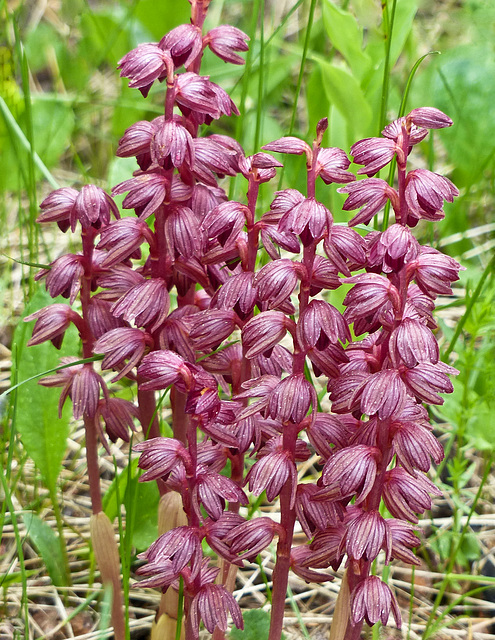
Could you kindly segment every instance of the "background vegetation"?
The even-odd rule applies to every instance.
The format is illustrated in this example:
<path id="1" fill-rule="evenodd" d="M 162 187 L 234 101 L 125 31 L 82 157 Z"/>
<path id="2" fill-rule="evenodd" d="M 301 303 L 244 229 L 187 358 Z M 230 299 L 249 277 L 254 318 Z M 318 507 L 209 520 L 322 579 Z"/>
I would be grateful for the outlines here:
<path id="1" fill-rule="evenodd" d="M 249 155 L 263 144 L 290 133 L 311 141 L 317 120 L 327 115 L 330 123 L 325 144 L 348 150 L 356 139 L 378 135 L 386 121 L 396 118 L 410 71 L 423 55 L 408 96 L 407 109 L 433 105 L 453 117 L 455 125 L 423 143 L 423 164 L 449 176 L 462 192 L 439 225 L 420 224 L 417 233 L 467 266 L 454 296 L 440 300 L 439 318 L 443 355 L 461 370 L 453 393 L 433 415 L 448 454 L 437 475 L 445 494 L 429 521 L 424 521 L 423 566 L 415 572 L 394 566 L 390 577 L 410 614 L 403 637 L 443 637 L 442 626 L 451 625 L 448 637 L 489 637 L 494 611 L 488 587 L 494 588 L 495 483 L 491 465 L 495 439 L 494 203 L 495 157 L 495 4 L 489 0 L 384 0 L 384 11 L 377 0 L 212 0 L 207 24 L 233 23 L 252 37 L 245 67 L 234 68 L 207 53 L 202 71 L 230 92 L 242 116 L 213 124 L 210 130 L 235 136 Z M 119 137 L 132 122 L 162 114 L 163 91 L 155 87 L 146 101 L 117 76 L 116 61 L 140 42 L 157 41 L 171 28 L 188 20 L 190 6 L 186 0 L 58 0 L 0 1 L 0 301 L 0 343 L 1 390 L 56 366 L 59 356 L 49 344 L 25 349 L 31 330 L 20 318 L 49 303 L 47 295 L 34 284 L 35 264 L 47 264 L 66 249 L 48 227 L 40 231 L 35 224 L 39 202 L 56 186 L 79 186 L 92 181 L 107 189 L 128 177 L 135 168 L 134 160 L 113 157 Z M 108 595 L 101 592 L 88 543 L 89 506 L 80 449 L 84 446 L 80 425 L 57 419 L 57 390 L 42 389 L 33 381 L 2 397 L 0 513 L 0 637 L 71 637 L 104 637 L 108 619 Z M 124 577 L 130 577 L 135 555 L 155 538 L 155 487 L 137 484 L 136 465 L 124 472 L 129 448 L 114 446 L 111 457 L 102 456 L 107 513 L 115 518 L 126 512 L 128 526 L 120 528 Z M 287 629 L 296 636 L 318 634 L 330 618 L 337 587 L 312 589 L 295 581 Z M 244 573 L 237 594 L 246 609 L 264 606 L 269 555 Z M 128 600 L 129 634 L 145 638 L 158 596 L 136 590 Z M 303 158 L 288 158 L 280 184 L 297 188 L 304 182 Z M 323 186 L 317 197 L 329 206 L 338 221 L 350 217 L 341 211 L 343 196 Z M 261 638 L 264 620 L 251 615 L 250 627 Z M 75 353 L 76 336 L 64 343 L 65 353 Z M 243 199 L 241 183 L 232 182 L 230 191 Z"/>

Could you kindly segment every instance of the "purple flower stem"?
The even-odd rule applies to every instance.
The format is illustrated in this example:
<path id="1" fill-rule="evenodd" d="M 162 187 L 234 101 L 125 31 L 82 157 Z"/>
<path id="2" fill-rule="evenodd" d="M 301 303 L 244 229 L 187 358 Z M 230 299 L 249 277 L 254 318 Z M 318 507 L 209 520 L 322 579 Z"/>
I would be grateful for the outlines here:
<path id="1" fill-rule="evenodd" d="M 290 564 L 290 555 L 296 516 L 295 509 L 291 507 L 292 487 L 292 482 L 290 478 L 284 486 L 280 495 L 281 526 L 285 532 L 285 536 L 280 536 L 277 547 L 276 562 L 272 577 L 273 586 L 272 593 L 272 599 L 271 620 L 268 640 L 280 640 L 282 632 Z M 285 425 L 283 436 L 283 443 L 284 449 L 290 452 L 294 459 L 296 442 L 299 425 Z"/>
<path id="2" fill-rule="evenodd" d="M 296 516 L 294 508 L 291 504 L 292 492 L 292 479 L 288 479 L 281 492 L 280 500 L 281 524 L 286 536 L 280 538 L 277 546 L 276 563 L 272 578 L 273 583 L 271 619 L 269 635 L 269 640 L 280 640 L 282 631 L 289 572 L 290 568 L 290 555 Z M 301 284 L 299 295 L 299 315 L 301 316 L 309 301 L 309 293 L 311 282 L 311 277 L 317 243 L 313 241 L 310 245 L 304 248 L 303 263 L 306 268 L 306 275 Z M 290 453 L 291 460 L 295 460 L 295 448 L 300 425 L 289 424 L 284 427 L 283 438 L 283 448 Z M 293 374 L 304 373 L 305 353 L 296 342 L 293 365 Z M 314 171 L 311 167 L 308 173 L 312 175 L 311 181 L 308 175 L 308 195 L 314 192 Z"/>
<path id="3" fill-rule="evenodd" d="M 84 274 L 82 279 L 80 296 L 82 311 L 82 323 L 78 328 L 82 342 L 83 358 L 89 358 L 93 356 L 94 338 L 87 322 L 88 312 L 91 295 L 92 263 L 92 258 L 94 246 L 94 240 L 97 232 L 92 226 L 82 231 L 82 239 L 84 262 Z M 93 513 L 98 515 L 102 510 L 102 501 L 100 483 L 100 477 L 98 461 L 98 451 L 97 430 L 94 417 L 90 417 L 85 414 L 84 419 L 89 489 Z"/>
<path id="4" fill-rule="evenodd" d="M 102 502 L 100 486 L 100 475 L 98 463 L 98 450 L 97 435 L 95 419 L 85 414 L 83 415 L 85 430 L 86 452 L 89 487 L 93 515 L 102 512 Z"/>

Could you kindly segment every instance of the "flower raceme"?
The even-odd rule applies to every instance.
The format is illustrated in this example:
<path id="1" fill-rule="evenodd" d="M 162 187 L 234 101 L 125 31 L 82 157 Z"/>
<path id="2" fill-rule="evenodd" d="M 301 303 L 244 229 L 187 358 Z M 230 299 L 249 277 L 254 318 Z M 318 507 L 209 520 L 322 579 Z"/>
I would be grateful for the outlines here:
<path id="1" fill-rule="evenodd" d="M 208 3 L 191 1 L 193 19 L 153 43 L 139 45 L 119 62 L 120 73 L 145 96 L 157 82 L 165 85 L 165 114 L 130 126 L 120 140 L 116 155 L 137 159 L 137 172 L 112 190 L 136 216 L 121 218 L 113 199 L 96 186 L 58 189 L 42 203 L 41 223 L 57 222 L 62 231 L 81 229 L 83 252 L 60 257 L 39 274 L 51 295 L 82 301 L 80 313 L 59 302 L 26 318 L 36 321 L 30 345 L 50 340 L 58 347 L 72 322 L 81 335 L 84 358 L 103 353 L 102 370 L 114 370 L 113 385 L 125 379 L 138 386 L 138 405 L 122 400 L 89 363 L 71 366 L 41 381 L 47 386 L 62 386 L 61 404 L 70 396 L 75 414 L 105 442 L 103 423 L 111 440 L 127 439 L 137 417 L 149 439 L 136 445 L 143 481 L 158 481 L 161 490 L 179 493 L 188 524 L 163 535 L 141 556 L 145 563 L 138 571 L 146 586 L 177 589 L 181 578 L 184 586 L 187 640 L 197 639 L 201 622 L 209 632 L 226 632 L 229 614 L 237 626 L 243 626 L 239 606 L 202 550 L 203 540 L 227 563 L 242 566 L 278 538 L 270 640 L 280 637 L 289 565 L 304 580 L 322 582 L 345 561 L 351 610 L 345 639 L 357 636 L 363 622 L 386 624 L 391 612 L 398 627 L 401 615 L 393 592 L 378 577 L 369 575 L 370 563 L 382 552 L 386 563 L 396 559 L 415 564 L 413 549 L 419 543 L 412 528 L 438 491 L 424 474 L 444 456 L 422 405 L 443 403 L 441 393 L 450 393 L 455 369 L 440 361 L 432 312 L 438 295 L 449 294 L 461 268 L 454 260 L 430 247 L 422 247 L 410 230 L 421 220 L 436 224 L 458 191 L 447 178 L 423 169 L 407 170 L 408 155 L 432 130 L 452 126 L 450 118 L 433 107 L 418 108 L 384 128 L 382 136 L 359 141 L 351 149 L 359 179 L 349 169 L 351 162 L 343 150 L 321 146 L 327 122 L 320 120 L 312 144 L 290 135 L 263 146 L 264 151 L 305 156 L 307 171 L 307 194 L 291 188 L 276 192 L 269 210 L 258 216 L 256 204 L 260 185 L 273 179 L 282 163 L 267 152 L 246 156 L 237 141 L 225 135 L 198 136 L 198 126 L 238 111 L 226 92 L 198 72 L 205 47 L 227 63 L 242 64 L 248 36 L 225 24 L 202 33 Z M 334 222 L 332 212 L 314 196 L 317 179 L 348 195 L 342 209 L 357 212 L 348 225 L 368 224 L 389 201 L 396 220 L 388 228 L 363 235 Z M 280 501 L 280 524 L 267 517 L 245 519 L 248 493 Z M 155 392 L 171 388 L 173 439 L 159 436 Z M 296 464 L 314 453 L 321 457 L 323 471 L 317 482 L 299 482 Z M 228 200 L 223 178 L 238 175 L 247 182 L 247 203 Z M 374 176 L 395 159 L 400 173 L 397 188 Z M 327 292 L 349 284 L 341 312 L 327 301 Z M 332 411 L 323 411 L 313 382 L 317 376 L 327 388 Z M 299 520 L 308 543 L 293 547 L 294 521 Z M 256 257 L 261 243 L 269 259 L 258 269 Z M 382 498 L 393 518 L 382 518 L 379 509 Z M 244 454 L 255 459 L 248 473 L 244 473 Z M 230 462 L 231 477 L 221 473 Z"/>

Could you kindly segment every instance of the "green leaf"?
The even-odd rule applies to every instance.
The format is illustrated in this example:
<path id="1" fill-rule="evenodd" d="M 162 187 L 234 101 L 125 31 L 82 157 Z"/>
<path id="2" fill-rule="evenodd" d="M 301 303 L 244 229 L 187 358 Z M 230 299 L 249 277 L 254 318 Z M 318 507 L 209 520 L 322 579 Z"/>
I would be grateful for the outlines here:
<path id="1" fill-rule="evenodd" d="M 184 2 L 174 2 L 173 10 L 157 10 L 157 5 L 156 0 L 140 0 L 134 15 L 156 40 L 160 40 L 166 33 L 180 24 L 189 23 L 190 19 L 190 7 L 188 3 Z"/>
<path id="2" fill-rule="evenodd" d="M 42 519 L 34 513 L 23 513 L 23 520 L 27 530 L 27 535 L 37 549 L 45 564 L 48 573 L 52 581 L 55 586 L 68 586 L 69 582 L 65 573 L 63 553 L 61 547 L 59 539 L 49 525 L 42 521 Z"/>
<path id="3" fill-rule="evenodd" d="M 54 166 L 58 161 L 60 157 L 67 149 L 74 127 L 75 118 L 71 107 L 63 102 L 41 100 L 37 100 L 34 93 L 33 98 L 33 126 L 35 133 L 34 145 L 36 151 L 44 163 L 49 167 Z"/>
<path id="4" fill-rule="evenodd" d="M 133 522 L 132 541 L 133 546 L 139 551 L 147 549 L 158 537 L 158 505 L 160 497 L 156 482 L 140 482 L 136 474 L 127 486 L 124 501 L 126 508 L 126 514 L 129 514 L 131 509 L 133 510 L 132 524 Z M 138 460 L 134 461 L 137 465 Z"/>
<path id="5" fill-rule="evenodd" d="M 235 628 L 234 627 L 230 633 L 230 638 L 233 640 L 267 640 L 269 632 L 270 622 L 270 616 L 268 612 L 260 609 L 251 609 L 253 610 L 248 610 L 243 613 L 244 629 L 242 630 Z"/>
<path id="6" fill-rule="evenodd" d="M 69 429 L 70 403 L 66 404 L 60 420 L 58 416 L 58 401 L 61 389 L 40 387 L 35 380 L 25 384 L 17 391 L 16 418 L 15 426 L 20 435 L 25 449 L 40 471 L 44 481 L 51 494 L 55 496 L 57 480 L 66 448 L 66 442 Z M 62 350 L 57 351 L 50 342 L 32 347 L 26 346 L 32 332 L 33 323 L 24 323 L 21 319 L 15 331 L 13 341 L 13 352 L 17 357 L 17 382 L 59 365 L 61 356 L 77 354 L 78 349 L 76 331 L 67 330 Z M 33 297 L 26 310 L 25 316 L 53 302 L 45 290 L 39 289 Z"/>
<path id="7" fill-rule="evenodd" d="M 477 534 L 469 532 L 464 535 L 461 545 L 461 549 L 464 555 L 468 562 L 472 562 L 476 561 L 480 558 L 481 554 L 480 546 L 478 541 Z"/>
<path id="8" fill-rule="evenodd" d="M 351 142 L 362 137 L 365 133 L 372 120 L 372 111 L 357 80 L 353 75 L 343 68 L 337 67 L 318 58 L 318 62 L 321 69 L 323 82 L 323 87 L 330 104 L 334 105 L 345 119 L 347 124 L 347 135 L 350 147 Z"/>
<path id="9" fill-rule="evenodd" d="M 14 584 L 21 584 L 26 577 L 31 577 L 39 572 L 36 570 L 29 570 L 24 572 L 24 576 L 22 572 L 16 572 L 4 574 L 0 573 L 0 588 L 5 589 Z"/>
<path id="10" fill-rule="evenodd" d="M 323 5 L 323 15 L 325 30 L 332 44 L 344 57 L 352 70 L 355 77 L 361 80 L 366 71 L 371 63 L 369 56 L 362 50 L 363 38 L 363 32 L 356 19 L 351 13 L 338 7 L 330 0 L 324 0 Z"/>
<path id="11" fill-rule="evenodd" d="M 155 482 L 139 482 L 138 458 L 131 461 L 131 479 L 129 483 L 129 469 L 124 469 L 112 482 L 103 499 L 103 509 L 111 521 L 119 514 L 120 506 L 117 501 L 117 486 L 119 499 L 124 502 L 126 511 L 127 533 L 132 526 L 132 545 L 139 551 L 146 549 L 158 536 L 158 527 L 157 518 L 158 504 L 160 496 Z"/>

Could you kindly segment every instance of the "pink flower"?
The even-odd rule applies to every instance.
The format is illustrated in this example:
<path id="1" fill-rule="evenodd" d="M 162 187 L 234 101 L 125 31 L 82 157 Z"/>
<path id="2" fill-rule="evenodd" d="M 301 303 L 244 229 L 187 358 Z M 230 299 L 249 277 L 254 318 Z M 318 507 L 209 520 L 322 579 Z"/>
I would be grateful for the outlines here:
<path id="1" fill-rule="evenodd" d="M 376 576 L 371 575 L 360 582 L 351 595 L 351 612 L 353 624 L 359 624 L 364 618 L 370 627 L 380 620 L 386 626 L 391 611 L 392 611 L 397 627 L 401 628 L 401 614 L 395 597 L 387 584 L 383 582 Z"/>
<path id="2" fill-rule="evenodd" d="M 213 53 L 226 62 L 240 65 L 244 64 L 244 59 L 235 52 L 238 51 L 246 52 L 249 48 L 247 42 L 251 39 L 244 32 L 232 26 L 226 25 L 221 25 L 210 30 L 204 38 L 202 42 L 209 47 Z"/>
<path id="3" fill-rule="evenodd" d="M 297 487 L 295 506 L 297 517 L 306 535 L 310 539 L 314 536 L 315 530 L 323 530 L 327 527 L 341 520 L 343 515 L 343 511 L 339 503 L 335 502 L 319 500 L 313 500 L 313 498 L 318 491 L 318 487 L 314 484 L 306 483 L 308 484 L 299 484 Z"/>
<path id="4" fill-rule="evenodd" d="M 346 446 L 350 432 L 345 423 L 340 416 L 336 416 L 326 413 L 317 413 L 313 424 L 309 425 L 306 431 L 309 440 L 312 445 L 318 454 L 327 460 L 334 452 L 334 448 L 342 448 Z"/>
<path id="5" fill-rule="evenodd" d="M 439 294 L 452 294 L 450 283 L 459 280 L 459 270 L 466 270 L 452 258 L 432 248 L 423 248 L 418 258 L 407 265 L 407 270 L 409 277 L 413 278 L 421 290 L 427 295 L 434 298 Z"/>
<path id="6" fill-rule="evenodd" d="M 289 136 L 281 138 L 263 146 L 262 149 L 274 152 L 302 155 L 304 152 L 310 161 L 312 154 L 311 147 L 304 141 L 294 136 Z"/>
<path id="7" fill-rule="evenodd" d="M 97 415 L 102 418 L 105 424 L 107 434 L 113 443 L 119 438 L 127 442 L 129 441 L 129 431 L 135 431 L 134 423 L 134 419 L 139 418 L 139 408 L 131 402 L 115 397 L 104 398 L 99 401 Z"/>
<path id="8" fill-rule="evenodd" d="M 267 517 L 260 517 L 245 522 L 235 527 L 225 536 L 224 541 L 229 544 L 231 553 L 236 554 L 243 553 L 237 558 L 241 560 L 255 557 L 270 544 L 275 535 L 286 535 L 280 524 Z"/>
<path id="9" fill-rule="evenodd" d="M 289 478 L 292 485 L 292 503 L 295 499 L 295 493 L 297 482 L 297 472 L 294 462 L 286 451 L 281 451 L 265 455 L 252 466 L 246 479 L 249 484 L 249 489 L 254 495 L 258 496 L 264 491 L 266 491 L 267 500 L 272 501 L 279 495 Z"/>
<path id="10" fill-rule="evenodd" d="M 167 190 L 170 185 L 164 171 L 159 167 L 146 173 L 139 173 L 134 177 L 115 186 L 112 190 L 112 195 L 118 195 L 129 192 L 123 201 L 122 206 L 126 209 L 140 209 L 139 217 L 142 221 L 153 214 L 164 201 L 166 196 Z"/>
<path id="11" fill-rule="evenodd" d="M 58 189 L 50 194 L 40 205 L 42 212 L 36 221 L 41 222 L 57 221 L 64 232 L 70 224 L 71 230 L 74 231 L 78 220 L 84 230 L 92 226 L 97 229 L 110 223 L 110 212 L 118 219 L 120 215 L 117 206 L 110 196 L 94 185 L 85 185 L 79 193 L 74 189 L 68 188 Z"/>
<path id="12" fill-rule="evenodd" d="M 187 365 L 182 357 L 171 351 L 161 350 L 163 351 L 155 351 L 145 356 L 138 370 L 138 374 L 148 381 L 139 385 L 142 390 L 153 390 L 164 389 L 170 385 L 182 380 L 187 387 L 191 388 L 193 384 L 193 376 L 190 369 Z"/>
<path id="13" fill-rule="evenodd" d="M 180 572 L 190 561 L 192 564 L 193 575 L 198 573 L 202 559 L 201 540 L 201 534 L 197 528 L 188 526 L 182 526 L 173 529 L 162 535 L 144 552 L 137 556 L 155 564 L 168 560 L 172 561 L 172 571 L 176 573 Z"/>
<path id="14" fill-rule="evenodd" d="M 329 343 L 333 343 L 351 341 L 351 337 L 348 326 L 343 317 L 337 309 L 323 300 L 311 300 L 301 315 L 297 324 L 297 338 L 302 348 L 306 350 L 316 347 L 320 350 L 324 350 Z"/>
<path id="15" fill-rule="evenodd" d="M 36 320 L 31 339 L 27 342 L 28 346 L 38 345 L 47 340 L 51 341 L 57 349 L 60 349 L 65 332 L 73 321 L 77 326 L 80 322 L 80 316 L 67 305 L 57 303 L 44 308 L 29 315 L 24 318 L 24 322 Z"/>
<path id="16" fill-rule="evenodd" d="M 413 122 L 415 126 L 424 127 L 430 129 L 438 129 L 452 126 L 453 122 L 448 116 L 438 109 L 431 107 L 422 107 L 413 110 L 406 116 L 407 120 Z"/>
<path id="17" fill-rule="evenodd" d="M 312 198 L 304 198 L 285 212 L 279 221 L 278 230 L 286 233 L 291 232 L 299 236 L 306 247 L 313 242 L 321 239 L 330 229 L 333 223 L 333 218 L 331 213 L 324 205 Z"/>
<path id="18" fill-rule="evenodd" d="M 368 138 L 355 143 L 351 148 L 351 154 L 354 158 L 354 163 L 365 165 L 362 169 L 359 169 L 358 174 L 365 174 L 372 177 L 392 160 L 397 150 L 395 141 L 385 138 Z"/>
<path id="19" fill-rule="evenodd" d="M 270 395 L 268 407 L 268 415 L 273 418 L 283 423 L 288 423 L 299 424 L 303 421 L 311 407 L 313 412 L 316 410 L 317 400 L 315 389 L 305 378 L 303 374 L 291 374 L 285 378 L 275 387 Z"/>
<path id="20" fill-rule="evenodd" d="M 350 162 L 345 152 L 338 148 L 319 148 L 318 150 L 315 170 L 316 176 L 320 176 L 323 181 L 327 184 L 336 183 L 347 183 L 355 180 L 355 175 L 347 170 L 350 164 Z"/>
<path id="21" fill-rule="evenodd" d="M 362 386 L 362 390 L 357 390 L 355 395 L 361 395 L 360 405 L 362 412 L 370 416 L 378 413 L 380 420 L 384 420 L 395 414 L 399 413 L 406 401 L 407 393 L 407 389 L 397 370 L 393 369 L 386 369 L 371 375 Z"/>
<path id="22" fill-rule="evenodd" d="M 206 584 L 200 589 L 191 602 L 190 613 L 191 626 L 195 637 L 199 637 L 199 628 L 200 620 L 202 620 L 208 632 L 213 633 L 216 628 L 225 633 L 227 630 L 227 611 L 229 611 L 237 628 L 244 629 L 242 614 L 238 604 L 233 596 L 226 588 L 221 585 L 213 584 Z"/>
<path id="23" fill-rule="evenodd" d="M 69 298 L 70 304 L 73 304 L 79 292 L 81 284 L 81 279 L 84 273 L 83 259 L 82 255 L 66 254 L 51 263 L 51 269 L 37 274 L 36 279 L 46 274 L 46 288 L 52 298 L 62 295 L 67 298 Z"/>
<path id="24" fill-rule="evenodd" d="M 443 219 L 444 215 L 443 207 L 444 201 L 453 202 L 454 197 L 459 196 L 459 191 L 452 182 L 443 176 L 424 169 L 416 169 L 408 173 L 406 180 L 405 197 L 409 210 L 408 219 L 412 216 L 413 227 L 419 219 L 423 219 L 435 221 Z"/>
<path id="25" fill-rule="evenodd" d="M 100 395 L 100 387 L 106 392 L 106 386 L 101 376 L 94 371 L 92 364 L 86 364 L 74 371 L 69 384 L 65 386 L 60 399 L 61 402 L 60 409 L 69 393 L 69 391 L 73 406 L 73 415 L 76 420 L 86 416 L 91 418 L 96 417 Z"/>
<path id="26" fill-rule="evenodd" d="M 128 258 L 137 251 L 142 243 L 146 241 L 153 246 L 155 242 L 153 233 L 147 224 L 141 220 L 129 217 L 126 217 L 109 225 L 102 230 L 101 239 L 97 246 L 98 249 L 106 249 L 108 253 L 104 259 L 102 264 L 103 268 L 109 267 Z"/>
<path id="27" fill-rule="evenodd" d="M 151 332 L 157 329 L 166 318 L 169 308 L 170 302 L 166 282 L 160 278 L 151 278 L 138 285 L 131 288 L 113 305 L 112 310 L 113 315 L 117 317 L 123 316 L 124 320 L 130 323 L 135 322 L 138 326 L 145 327 L 151 325 L 149 329 Z"/>
<path id="28" fill-rule="evenodd" d="M 363 502 L 373 487 L 377 471 L 377 463 L 381 455 L 377 448 L 364 445 L 354 445 L 337 451 L 326 461 L 322 476 L 323 488 L 317 495 L 323 499 L 331 498 L 338 499 L 346 498 L 355 494 L 357 498 L 355 505 Z"/>
<path id="29" fill-rule="evenodd" d="M 360 268 L 366 262 L 365 249 L 365 241 L 357 232 L 350 228 L 338 225 L 333 225 L 324 241 L 324 250 L 330 260 L 335 266 L 338 271 L 349 277 L 351 276 L 351 269 L 356 268 Z"/>
<path id="30" fill-rule="evenodd" d="M 189 337 L 197 350 L 203 350 L 211 348 L 215 348 L 224 340 L 230 336 L 236 327 L 238 322 L 238 318 L 233 310 L 218 310 L 210 309 L 197 313 L 190 317 L 190 328 Z"/>
<path id="31" fill-rule="evenodd" d="M 211 308 L 226 309 L 234 309 L 237 314 L 243 319 L 251 314 L 255 305 L 257 292 L 253 281 L 254 275 L 250 272 L 242 272 L 229 278 L 217 291 L 211 302 Z"/>
<path id="32" fill-rule="evenodd" d="M 294 321 L 286 317 L 285 314 L 279 311 L 272 310 L 260 313 L 247 321 L 242 330 L 242 342 L 246 357 L 250 359 L 270 350 L 283 338 L 288 329 L 294 331 L 295 325 Z"/>
<path id="33" fill-rule="evenodd" d="M 250 215 L 249 209 L 245 205 L 232 201 L 222 203 L 211 210 L 203 219 L 202 226 L 208 239 L 218 239 L 222 246 L 230 244 L 238 235 L 244 227 L 246 220 L 246 216 Z"/>
<path id="34" fill-rule="evenodd" d="M 210 137 L 196 138 L 193 139 L 194 152 L 194 164 L 190 167 L 194 175 L 199 181 L 213 187 L 217 187 L 217 179 L 215 175 L 222 177 L 225 175 L 235 176 L 237 172 L 237 164 L 233 159 L 235 155 L 235 151 L 226 147 L 222 140 L 210 135 Z"/>
<path id="35" fill-rule="evenodd" d="M 293 572 L 308 583 L 314 582 L 321 583 L 333 580 L 333 576 L 329 575 L 328 573 L 320 572 L 310 569 L 307 565 L 311 566 L 311 559 L 313 554 L 310 548 L 306 545 L 300 545 L 291 548 L 290 559 L 290 567 Z"/>
<path id="36" fill-rule="evenodd" d="M 107 369 L 120 368 L 119 374 L 111 380 L 114 382 L 127 375 L 135 366 L 139 364 L 147 349 L 151 347 L 153 343 L 151 336 L 140 329 L 127 327 L 113 329 L 105 334 L 94 344 L 94 353 L 104 353 L 105 355 L 101 364 L 102 369 Z M 124 367 L 124 361 L 128 358 L 128 362 Z"/>
<path id="37" fill-rule="evenodd" d="M 145 43 L 140 45 L 128 53 L 119 61 L 118 66 L 120 70 L 120 76 L 129 78 L 129 87 L 134 88 L 139 88 L 145 98 L 146 97 L 153 82 L 158 79 L 163 79 L 167 74 L 167 67 L 172 64 L 172 60 L 169 54 L 161 49 L 157 44 L 151 43 Z"/>
<path id="38" fill-rule="evenodd" d="M 262 267 L 255 277 L 254 283 L 257 288 L 258 295 L 261 300 L 269 302 L 269 306 L 273 308 L 278 306 L 287 298 L 291 295 L 295 288 L 301 273 L 301 268 L 299 264 L 289 259 L 281 259 L 270 262 Z"/>
<path id="39" fill-rule="evenodd" d="M 373 561 L 378 555 L 383 546 L 386 544 L 386 538 L 387 532 L 384 520 L 378 511 L 364 511 L 356 508 L 356 512 L 347 524 L 346 549 L 348 555 L 354 559 L 358 560 L 362 558 L 368 561 Z"/>
<path id="40" fill-rule="evenodd" d="M 406 370 L 403 374 L 403 379 L 411 392 L 415 396 L 421 401 L 430 404 L 443 404 L 444 400 L 438 393 L 453 393 L 453 385 L 447 375 L 457 375 L 459 372 L 455 369 L 439 361 L 435 364 L 428 362 L 421 362 L 414 367 Z"/>
<path id="41" fill-rule="evenodd" d="M 171 257 L 175 260 L 179 255 L 187 259 L 199 254 L 201 246 L 201 236 L 198 216 L 188 207 L 176 204 L 169 206 L 167 215 L 164 226 L 167 248 Z"/>
<path id="42" fill-rule="evenodd" d="M 347 306 L 344 316 L 345 320 L 350 323 L 362 316 L 368 316 L 385 305 L 390 302 L 395 310 L 398 311 L 401 305 L 401 299 L 398 290 L 388 279 L 381 275 L 372 273 L 362 274 L 345 279 L 344 282 L 356 284 L 348 293 L 345 298 L 343 304 Z"/>
<path id="43" fill-rule="evenodd" d="M 391 429 L 393 436 L 392 440 L 397 457 L 401 463 L 409 473 L 413 474 L 415 469 L 427 472 L 430 467 L 430 456 L 437 465 L 444 459 L 444 449 L 429 429 L 415 422 L 398 420 L 393 422 Z"/>
<path id="44" fill-rule="evenodd" d="M 158 44 L 158 47 L 168 52 L 173 61 L 175 68 L 182 66 L 189 67 L 202 52 L 203 48 L 203 44 L 199 27 L 189 24 L 182 24 L 173 29 L 164 36 Z"/>
<path id="45" fill-rule="evenodd" d="M 142 469 L 146 470 L 139 479 L 141 482 L 153 480 L 166 476 L 178 465 L 184 465 L 190 470 L 192 467 L 192 460 L 190 454 L 178 440 L 171 438 L 156 437 L 134 445 L 133 449 L 141 453 L 139 460 L 138 466 Z"/>
<path id="46" fill-rule="evenodd" d="M 331 566 L 336 572 L 343 560 L 345 552 L 345 543 L 346 529 L 343 524 L 339 523 L 325 528 L 325 530 L 317 532 L 311 545 L 312 554 L 305 559 L 304 564 L 315 567 L 326 567 Z"/>
<path id="47" fill-rule="evenodd" d="M 375 178 L 367 178 L 336 189 L 340 193 L 348 193 L 349 195 L 343 206 L 343 210 L 347 211 L 356 209 L 362 207 L 360 212 L 349 221 L 349 226 L 353 226 L 359 224 L 368 224 L 375 214 L 383 208 L 388 199 L 391 201 L 395 209 L 398 205 L 398 193 L 383 180 Z"/>
<path id="48" fill-rule="evenodd" d="M 200 501 L 208 515 L 217 520 L 222 516 L 225 506 L 225 501 L 232 503 L 238 503 L 245 506 L 250 502 L 245 494 L 233 480 L 208 469 L 204 468 L 199 468 L 196 476 L 195 499 Z M 201 513 L 198 506 L 197 512 Z"/>
<path id="49" fill-rule="evenodd" d="M 401 359 L 410 368 L 421 362 L 430 362 L 434 364 L 438 362 L 439 356 L 439 347 L 434 335 L 426 325 L 418 320 L 406 317 L 392 333 L 390 339 L 389 348 L 392 361 L 394 366 L 398 365 Z"/>
<path id="50" fill-rule="evenodd" d="M 238 113 L 236 108 L 224 90 L 206 78 L 191 72 L 186 72 L 176 77 L 176 101 L 182 111 L 187 113 L 190 111 L 199 113 L 217 120 L 222 114 L 231 115 L 231 113 Z"/>
<path id="51" fill-rule="evenodd" d="M 138 121 L 130 126 L 125 132 L 123 137 L 119 141 L 116 153 L 117 157 L 126 157 L 141 156 L 145 154 L 149 155 L 151 143 L 155 129 L 152 122 L 146 121 Z"/>
<path id="52" fill-rule="evenodd" d="M 426 510 L 431 509 L 432 503 L 430 495 L 438 496 L 442 494 L 437 488 L 424 474 L 416 472 L 412 475 L 402 467 L 396 467 L 386 472 L 383 493 L 383 497 L 387 508 L 394 517 L 403 519 L 415 523 L 419 522 L 416 514 L 421 514 Z"/>
<path id="53" fill-rule="evenodd" d="M 368 234 L 366 241 L 368 245 L 368 266 L 377 268 L 386 273 L 397 273 L 405 264 L 417 258 L 420 252 L 420 246 L 408 227 L 398 224 L 393 224 L 382 233 L 373 233 Z"/>
<path id="54" fill-rule="evenodd" d="M 154 133 L 151 141 L 150 150 L 152 161 L 163 166 L 168 163 L 174 167 L 179 167 L 185 162 L 187 166 L 192 168 L 194 161 L 194 149 L 193 138 L 187 129 L 178 122 L 174 120 L 167 120 L 163 119 L 158 126 L 154 126 Z"/>

